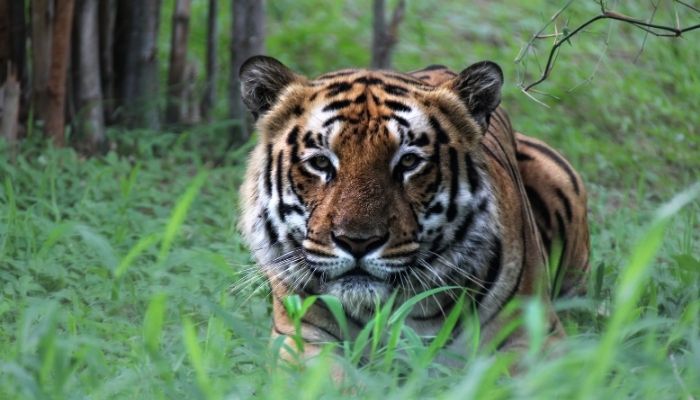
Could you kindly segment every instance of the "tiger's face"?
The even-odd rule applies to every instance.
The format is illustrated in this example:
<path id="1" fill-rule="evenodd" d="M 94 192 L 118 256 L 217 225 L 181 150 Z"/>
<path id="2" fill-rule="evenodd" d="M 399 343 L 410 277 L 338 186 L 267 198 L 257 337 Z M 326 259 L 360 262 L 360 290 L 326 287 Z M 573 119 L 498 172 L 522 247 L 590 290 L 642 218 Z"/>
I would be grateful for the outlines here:
<path id="1" fill-rule="evenodd" d="M 479 141 L 488 123 L 488 115 L 498 104 L 501 80 L 500 69 L 492 63 L 481 63 L 464 71 L 445 87 L 432 87 L 406 75 L 386 71 L 344 70 L 310 80 L 297 76 L 270 57 L 255 57 L 241 67 L 244 101 L 257 118 L 261 140 L 251 160 L 243 192 L 243 233 L 272 284 L 283 284 L 293 291 L 337 296 L 349 314 L 361 319 L 371 314 L 376 302 L 382 303 L 396 290 L 399 301 L 431 288 L 450 285 L 464 286 L 480 280 L 480 267 L 496 251 L 494 241 L 498 230 L 490 185 L 481 164 Z M 417 312 L 426 318 L 434 313 L 440 303 L 423 305 Z"/>

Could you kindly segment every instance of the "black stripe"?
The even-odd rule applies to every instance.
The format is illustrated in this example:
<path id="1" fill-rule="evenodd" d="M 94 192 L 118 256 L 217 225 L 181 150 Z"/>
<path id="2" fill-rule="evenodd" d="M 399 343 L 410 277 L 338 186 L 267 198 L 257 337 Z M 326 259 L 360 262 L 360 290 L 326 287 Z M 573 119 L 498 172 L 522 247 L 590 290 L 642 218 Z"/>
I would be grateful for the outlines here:
<path id="1" fill-rule="evenodd" d="M 408 112 L 412 111 L 412 109 L 406 105 L 400 102 L 391 100 L 386 100 L 384 104 L 389 108 L 395 111 L 400 112 Z"/>
<path id="2" fill-rule="evenodd" d="M 448 207 L 447 214 L 446 214 L 448 222 L 452 222 L 455 218 L 457 213 L 456 199 L 459 186 L 459 167 L 458 162 L 457 151 L 453 147 L 449 147 L 448 153 L 449 157 L 449 166 L 451 173 L 450 194 L 450 198 Z"/>
<path id="3" fill-rule="evenodd" d="M 555 216 L 559 225 L 560 236 L 559 238 L 561 241 L 561 249 L 559 261 L 555 275 L 553 284 L 555 284 L 560 281 L 565 266 L 562 264 L 568 243 L 566 233 L 566 231 L 563 219 L 559 212 L 555 212 Z M 561 283 L 559 287 L 561 290 Z"/>
<path id="4" fill-rule="evenodd" d="M 340 110 L 350 105 L 351 101 L 347 99 L 343 99 L 345 100 L 340 100 L 334 101 L 325 106 L 322 110 L 323 112 Z"/>
<path id="5" fill-rule="evenodd" d="M 290 188 L 292 192 L 295 197 L 301 204 L 305 204 L 305 202 L 301 197 L 297 191 L 295 183 L 293 177 L 292 173 L 292 169 L 291 168 L 287 170 L 287 178 L 289 182 Z M 299 168 L 302 169 L 304 168 Z"/>
<path id="6" fill-rule="evenodd" d="M 431 252 L 435 252 L 439 249 L 443 239 L 443 234 L 439 234 L 433 241 L 431 245 L 430 250 Z"/>
<path id="7" fill-rule="evenodd" d="M 280 206 L 280 211 L 284 216 L 294 213 L 296 213 L 300 215 L 304 215 L 304 210 L 299 206 L 295 204 L 289 204 L 281 203 Z"/>
<path id="8" fill-rule="evenodd" d="M 534 160 L 534 158 L 527 154 L 520 152 L 516 152 L 516 159 L 519 161 L 529 161 Z"/>
<path id="9" fill-rule="evenodd" d="M 500 239 L 496 238 L 493 244 L 493 253 L 489 263 L 486 277 L 482 288 L 480 288 L 475 298 L 475 302 L 478 306 L 486 295 L 490 292 L 498 279 L 501 270 L 502 262 L 502 244 Z"/>
<path id="10" fill-rule="evenodd" d="M 270 244 L 271 245 L 277 244 L 278 240 L 278 235 L 273 226 L 272 223 L 267 214 L 267 211 L 265 211 L 263 217 L 263 218 L 265 222 L 265 226 L 266 232 L 269 238 Z"/>
<path id="11" fill-rule="evenodd" d="M 311 131 L 307 131 L 303 139 L 304 143 L 307 148 L 319 148 L 318 144 L 314 141 L 313 137 L 313 132 Z"/>
<path id="12" fill-rule="evenodd" d="M 281 221 L 285 220 L 284 204 L 283 199 L 282 176 L 283 156 L 284 156 L 282 151 L 279 151 L 277 159 L 276 178 L 276 182 L 279 201 L 278 206 L 278 216 Z"/>
<path id="13" fill-rule="evenodd" d="M 547 254 L 550 254 L 551 252 L 552 241 L 550 236 L 546 233 L 543 227 L 538 226 L 538 230 Z"/>
<path id="14" fill-rule="evenodd" d="M 437 193 L 438 190 L 442 182 L 442 171 L 440 165 L 441 153 L 441 148 L 440 141 L 436 140 L 434 143 L 434 146 L 432 159 L 433 163 L 436 167 L 436 174 L 435 181 L 430 184 L 426 189 L 428 193 Z"/>
<path id="15" fill-rule="evenodd" d="M 571 168 L 565 160 L 557 153 L 548 147 L 540 144 L 520 139 L 520 142 L 525 144 L 536 149 L 548 157 L 565 171 L 569 178 L 571 183 L 574 188 L 576 195 L 580 194 L 580 190 L 579 186 L 578 181 L 575 174 Z"/>
<path id="16" fill-rule="evenodd" d="M 351 83 L 345 82 L 339 82 L 329 85 L 326 89 L 328 90 L 327 97 L 331 97 L 347 91 L 351 90 L 353 86 Z"/>
<path id="17" fill-rule="evenodd" d="M 265 164 L 265 181 L 264 179 L 265 190 L 268 197 L 271 197 L 272 187 L 271 177 L 272 171 L 271 172 L 272 162 L 272 144 L 268 144 L 267 147 L 266 157 Z"/>
<path id="18" fill-rule="evenodd" d="M 361 77 L 356 79 L 353 83 L 357 83 L 367 85 L 383 85 L 384 83 L 385 82 L 381 79 L 376 77 L 371 77 L 363 76 Z"/>
<path id="19" fill-rule="evenodd" d="M 572 208 L 571 204 L 569 200 L 560 188 L 555 188 L 555 192 L 557 196 L 560 200 L 564 206 L 566 214 L 567 220 L 570 224 L 572 221 Z M 564 228 L 562 225 L 562 229 Z"/>
<path id="20" fill-rule="evenodd" d="M 416 139 L 411 142 L 409 142 L 409 146 L 410 145 L 421 147 L 426 146 L 430 144 L 430 140 L 428 138 L 426 133 L 422 132 Z"/>
<path id="21" fill-rule="evenodd" d="M 304 108 L 298 104 L 294 106 L 292 111 L 295 116 L 298 117 L 302 115 L 304 111 Z"/>
<path id="22" fill-rule="evenodd" d="M 366 102 L 366 95 L 363 91 L 363 93 L 357 96 L 353 101 L 356 104 L 358 104 Z"/>
<path id="23" fill-rule="evenodd" d="M 410 126 L 409 122 L 405 119 L 395 114 L 392 114 L 391 117 L 392 118 L 398 122 L 401 126 L 408 128 L 410 128 Z"/>
<path id="24" fill-rule="evenodd" d="M 346 118 L 342 116 L 338 115 L 337 115 L 328 119 L 323 123 L 323 127 L 325 128 L 337 121 L 341 121 L 341 122 L 346 120 Z"/>
<path id="25" fill-rule="evenodd" d="M 454 242 L 460 242 L 464 241 L 465 236 L 469 229 L 473 223 L 475 218 L 475 212 L 469 212 L 462 221 L 455 232 Z"/>
<path id="26" fill-rule="evenodd" d="M 481 184 L 480 180 L 480 176 L 476 168 L 472 159 L 468 153 L 465 156 L 465 162 L 467 170 L 467 177 L 469 181 L 470 189 L 471 193 L 474 194 L 479 190 Z"/>
<path id="27" fill-rule="evenodd" d="M 408 93 L 408 89 L 397 85 L 387 84 L 386 83 L 383 87 L 384 91 L 389 94 L 397 96 L 404 96 Z"/>
<path id="28" fill-rule="evenodd" d="M 533 210 L 537 215 L 541 216 L 544 221 L 544 225 L 548 230 L 551 226 L 550 211 L 547 206 L 547 205 L 537 191 L 532 187 L 526 184 L 525 190 Z"/>
<path id="29" fill-rule="evenodd" d="M 298 147 L 297 138 L 298 140 L 299 127 L 295 126 L 290 132 L 287 137 L 287 144 L 292 146 L 290 150 L 291 158 L 292 163 L 296 163 L 299 162 L 298 151 Z"/>
<path id="30" fill-rule="evenodd" d="M 431 214 L 439 214 L 443 212 L 444 210 L 442 203 L 438 202 L 436 204 L 426 210 L 424 217 L 425 219 L 429 218 Z"/>
<path id="31" fill-rule="evenodd" d="M 512 300 L 516 293 L 521 283 L 524 274 L 525 266 L 524 268 L 525 259 L 524 252 L 522 255 L 522 262 L 515 283 L 508 294 L 501 303 L 501 307 L 495 312 L 486 319 L 482 324 L 482 327 L 489 323 L 501 312 L 502 308 Z M 523 244 L 525 242 L 525 224 L 523 224 L 522 235 Z M 528 251 L 526 248 L 524 251 Z"/>
<path id="32" fill-rule="evenodd" d="M 445 132 L 437 119 L 433 116 L 431 116 L 429 121 L 431 126 L 436 133 L 437 138 L 439 142 L 445 144 L 445 143 L 449 143 L 449 137 Z"/>

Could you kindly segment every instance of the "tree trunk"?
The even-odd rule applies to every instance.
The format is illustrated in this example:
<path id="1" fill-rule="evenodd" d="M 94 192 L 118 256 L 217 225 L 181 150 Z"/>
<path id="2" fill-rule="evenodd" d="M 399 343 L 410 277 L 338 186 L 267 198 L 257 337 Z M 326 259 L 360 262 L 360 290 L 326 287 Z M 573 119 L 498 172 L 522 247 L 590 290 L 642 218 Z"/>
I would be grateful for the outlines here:
<path id="1" fill-rule="evenodd" d="M 254 55 L 265 53 L 265 0 L 232 0 L 233 14 L 232 32 L 233 36 L 233 44 L 231 49 L 232 67 L 230 71 L 229 90 L 230 116 L 239 123 L 232 128 L 231 144 L 239 144 L 245 142 L 248 138 L 252 129 L 251 120 L 241 100 L 240 83 L 238 76 L 239 68 L 245 60 Z"/>
<path id="2" fill-rule="evenodd" d="M 403 18 L 405 7 L 405 0 L 399 0 L 392 14 L 392 17 L 387 27 L 385 13 L 385 0 L 374 0 L 373 5 L 373 29 L 372 52 L 372 59 L 371 64 L 372 68 L 383 69 L 391 68 L 391 54 L 394 47 L 398 40 L 398 27 Z"/>
<path id="3" fill-rule="evenodd" d="M 10 71 L 4 84 L 0 90 L 0 137 L 5 137 L 10 146 L 11 156 L 14 159 L 16 142 L 18 135 L 18 118 L 20 102 L 20 85 L 16 78 L 14 73 Z"/>
<path id="4" fill-rule="evenodd" d="M 117 4 L 117 13 L 115 31 L 115 84 L 117 97 L 121 108 L 120 120 L 127 126 L 154 129 L 158 129 L 160 125 L 158 104 L 159 100 L 158 92 L 159 84 L 157 49 L 157 36 L 160 17 L 161 0 L 119 0 Z"/>
<path id="5" fill-rule="evenodd" d="M 387 61 L 385 56 L 386 54 L 384 47 L 386 41 L 385 37 L 386 31 L 385 6 L 385 0 L 373 0 L 373 25 L 372 48 L 372 53 L 371 66 L 374 68 L 385 68 Z"/>
<path id="6" fill-rule="evenodd" d="M 27 33 L 25 13 L 26 9 L 24 0 L 5 0 L 8 4 L 7 12 L 9 19 L 10 59 L 17 76 L 21 90 L 20 95 L 20 102 L 18 114 L 20 123 L 26 120 L 28 114 L 29 98 L 29 80 L 27 68 L 27 53 L 26 49 Z M 6 75 L 0 75 L 3 80 Z"/>
<path id="7" fill-rule="evenodd" d="M 188 60 L 186 64 L 185 76 L 182 94 L 183 101 L 180 108 L 181 116 L 181 122 L 188 125 L 193 125 L 201 122 L 201 114 L 199 104 L 199 96 L 197 88 L 197 84 L 199 73 L 196 61 Z"/>
<path id="8" fill-rule="evenodd" d="M 184 121 L 187 108 L 187 100 L 184 95 L 185 93 L 187 62 L 187 44 L 189 33 L 190 7 L 190 0 L 177 0 L 174 8 L 172 19 L 171 50 L 168 77 L 168 90 L 166 116 L 167 123 L 172 124 L 182 123 Z"/>
<path id="9" fill-rule="evenodd" d="M 207 34 L 206 57 L 206 81 L 203 96 L 201 108 L 202 117 L 207 121 L 211 121 L 211 113 L 216 101 L 217 57 L 217 40 L 218 36 L 217 11 L 218 5 L 216 0 L 209 0 Z"/>
<path id="10" fill-rule="evenodd" d="M 11 59 L 11 44 L 9 10 L 11 0 L 0 0 L 0 81 L 4 81 L 8 73 L 8 65 Z"/>
<path id="11" fill-rule="evenodd" d="M 31 38 L 32 48 L 32 70 L 33 74 L 32 85 L 32 92 L 34 112 L 35 119 L 46 122 L 48 111 L 48 86 L 51 57 L 52 32 L 54 13 L 54 0 L 32 0 L 32 16 L 31 20 L 32 34 Z"/>
<path id="12" fill-rule="evenodd" d="M 74 4 L 74 0 L 59 0 L 56 5 L 56 11 L 52 35 L 53 41 L 51 49 L 51 60 L 49 73 L 48 92 L 49 98 L 46 122 L 46 133 L 52 138 L 55 145 L 61 148 L 64 144 L 65 105 L 66 89 L 67 66 L 69 60 L 71 35 Z"/>
<path id="13" fill-rule="evenodd" d="M 117 9 L 116 0 L 99 0 L 99 47 L 100 67 L 101 87 L 103 95 L 103 107 L 105 116 L 104 118 L 107 123 L 114 122 L 115 103 L 114 62 L 114 47 L 115 29 L 116 13 Z"/>
<path id="14" fill-rule="evenodd" d="M 78 131 L 87 142 L 87 148 L 90 152 L 94 152 L 102 148 L 105 141 L 104 120 L 104 113 L 102 105 L 102 95 L 100 73 L 100 61 L 98 24 L 99 0 L 80 0 L 76 15 L 76 38 L 74 42 L 77 48 L 73 71 L 74 69 L 73 79 L 79 116 L 77 121 Z"/>

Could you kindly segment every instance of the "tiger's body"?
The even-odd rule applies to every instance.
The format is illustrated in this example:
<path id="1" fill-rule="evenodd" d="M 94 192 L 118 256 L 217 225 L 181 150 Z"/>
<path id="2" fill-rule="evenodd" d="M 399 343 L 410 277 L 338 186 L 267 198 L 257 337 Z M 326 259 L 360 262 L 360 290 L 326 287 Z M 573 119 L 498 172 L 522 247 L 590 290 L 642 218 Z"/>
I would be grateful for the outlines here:
<path id="1" fill-rule="evenodd" d="M 431 67 L 408 75 L 389 71 L 342 70 L 309 80 L 293 73 L 273 58 L 256 56 L 241 67 L 243 100 L 258 120 L 259 142 L 251 156 L 241 193 L 242 209 L 241 229 L 258 263 L 271 284 L 273 300 L 273 336 L 294 334 L 293 324 L 281 303 L 286 295 L 332 294 L 340 300 L 350 321 L 351 336 L 373 317 L 375 302 L 385 302 L 393 292 L 399 304 L 425 290 L 449 285 L 466 289 L 481 324 L 481 341 L 487 344 L 512 317 L 501 312 L 507 303 L 518 296 L 541 296 L 547 307 L 548 329 L 554 337 L 564 334 L 549 301 L 551 292 L 547 268 L 550 247 L 557 242 L 562 250 L 558 270 L 563 294 L 578 291 L 588 263 L 588 239 L 585 190 L 579 176 L 563 158 L 543 143 L 514 132 L 505 113 L 499 107 L 502 75 L 495 63 L 479 62 L 456 75 L 443 67 Z M 421 335 L 436 335 L 462 289 L 442 292 L 419 303 L 405 321 Z M 329 311 L 319 301 L 303 316 L 301 333 L 306 357 L 317 353 L 319 343 L 342 340 L 342 332 Z M 522 343 L 523 333 L 517 330 L 497 345 L 506 348 Z M 460 346 L 461 329 L 454 330 L 450 345 Z"/>

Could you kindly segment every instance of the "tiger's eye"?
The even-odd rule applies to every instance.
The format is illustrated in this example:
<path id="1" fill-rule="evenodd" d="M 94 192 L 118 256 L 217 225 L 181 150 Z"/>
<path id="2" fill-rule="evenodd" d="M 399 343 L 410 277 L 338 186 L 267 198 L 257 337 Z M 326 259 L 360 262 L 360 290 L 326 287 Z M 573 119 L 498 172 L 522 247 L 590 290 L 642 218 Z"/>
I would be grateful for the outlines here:
<path id="1" fill-rule="evenodd" d="M 328 157 L 324 156 L 316 156 L 312 158 L 309 161 L 312 167 L 320 171 L 326 171 L 330 168 L 331 164 L 331 163 Z"/>
<path id="2" fill-rule="evenodd" d="M 403 155 L 400 160 L 399 163 L 402 169 L 406 170 L 410 170 L 416 167 L 420 161 L 417 155 L 412 153 L 408 153 L 408 154 Z"/>

